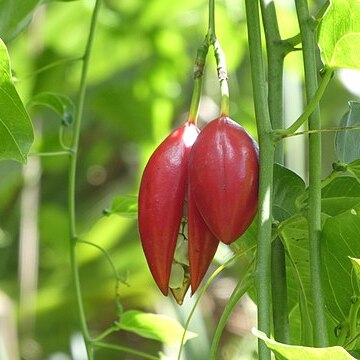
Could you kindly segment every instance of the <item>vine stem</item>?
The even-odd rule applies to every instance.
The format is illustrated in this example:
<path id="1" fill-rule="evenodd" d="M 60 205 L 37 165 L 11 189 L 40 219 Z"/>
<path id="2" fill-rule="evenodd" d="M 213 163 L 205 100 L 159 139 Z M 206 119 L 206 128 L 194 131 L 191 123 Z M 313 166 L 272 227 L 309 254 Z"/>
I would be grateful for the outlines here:
<path id="1" fill-rule="evenodd" d="M 360 126 L 358 124 L 357 126 L 343 127 L 324 128 L 320 129 L 306 130 L 300 132 L 296 132 L 291 134 L 285 134 L 279 135 L 279 137 L 280 139 L 285 138 L 302 135 L 309 134 L 313 134 L 327 132 L 347 131 L 352 130 L 360 130 Z M 276 129 L 274 132 L 277 133 Z"/>
<path id="2" fill-rule="evenodd" d="M 253 262 L 249 265 L 247 273 L 244 276 L 238 283 L 227 302 L 224 310 L 218 323 L 212 342 L 210 352 L 210 360 L 216 360 L 218 346 L 221 338 L 222 333 L 232 312 L 234 308 L 241 298 L 249 289 L 253 283 L 253 279 L 250 273 L 253 269 Z"/>
<path id="3" fill-rule="evenodd" d="M 155 356 L 136 350 L 124 346 L 118 345 L 98 341 L 100 342 L 94 342 L 93 346 L 99 348 L 115 350 L 128 353 L 137 356 L 137 358 L 140 357 L 145 359 L 156 360 L 160 360 L 160 357 Z"/>
<path id="4" fill-rule="evenodd" d="M 328 337 L 326 324 L 324 295 L 321 279 L 321 261 L 320 244 L 321 222 L 321 136 L 319 133 L 309 134 L 309 210 L 308 214 L 309 234 L 310 265 L 311 283 L 311 288 L 314 318 L 314 345 L 320 347 L 324 347 L 328 346 Z M 318 90 L 316 59 L 316 45 L 314 29 L 311 24 L 311 19 L 308 8 L 307 0 L 295 0 L 297 14 L 302 40 L 306 95 L 310 105 L 309 99 L 313 99 Z M 318 103 L 316 100 L 316 104 L 309 119 L 309 126 L 310 130 L 321 128 L 321 121 Z M 325 74 L 326 78 L 330 80 L 331 74 Z"/>
<path id="5" fill-rule="evenodd" d="M 271 133 L 272 129 L 267 101 L 267 94 L 264 63 L 263 59 L 259 11 L 258 1 L 250 0 L 245 0 L 248 31 L 248 37 L 250 56 L 252 82 L 254 95 L 254 101 L 255 111 L 259 141 L 259 201 L 258 216 L 259 220 L 258 235 L 257 260 L 255 274 L 255 283 L 257 295 L 258 319 L 258 329 L 270 337 L 271 309 L 271 251 L 272 211 L 273 176 L 274 154 L 274 144 Z M 271 356 L 270 351 L 262 340 L 259 339 L 259 360 L 270 360 Z"/>
<path id="6" fill-rule="evenodd" d="M 94 37 L 97 19 L 100 7 L 101 0 L 96 0 L 91 20 L 88 38 L 83 58 L 82 57 L 83 63 L 81 73 L 79 92 L 77 103 L 77 110 L 74 122 L 74 131 L 73 135 L 70 155 L 69 174 L 68 200 L 70 229 L 70 263 L 73 282 L 75 289 L 78 312 L 80 323 L 81 331 L 85 342 L 87 354 L 89 359 L 93 359 L 93 356 L 91 346 L 91 341 L 86 321 L 86 318 L 82 298 L 79 272 L 77 258 L 76 248 L 78 235 L 77 236 L 76 221 L 76 179 L 77 157 L 79 145 L 80 132 L 86 91 L 86 85 L 89 62 Z"/>
<path id="7" fill-rule="evenodd" d="M 80 61 L 84 58 L 83 57 L 77 56 L 73 57 L 61 59 L 47 65 L 35 70 L 32 72 L 28 74 L 26 74 L 20 78 L 16 78 L 16 82 L 20 82 L 29 78 L 31 78 L 55 67 L 59 66 L 73 62 Z"/>
<path id="8" fill-rule="evenodd" d="M 319 102 L 323 95 L 333 75 L 333 70 L 329 69 L 326 69 L 321 84 L 317 88 L 310 101 L 307 105 L 305 110 L 297 120 L 288 128 L 284 130 L 280 129 L 275 130 L 275 133 L 282 135 L 288 135 L 292 134 L 304 124 L 309 118 L 313 112 L 317 109 Z M 317 81 L 316 84 L 317 86 Z"/>
<path id="9" fill-rule="evenodd" d="M 284 59 L 289 50 L 287 44 L 282 41 L 279 29 L 274 1 L 269 1 L 261 0 L 261 10 L 265 35 L 267 52 L 268 66 L 268 103 L 271 123 L 273 128 L 284 128 L 283 111 L 283 73 Z M 282 343 L 290 343 L 287 292 L 285 250 L 280 238 L 278 237 L 272 244 L 271 262 L 272 286 L 272 302 L 274 333 L 275 340 Z M 283 142 L 277 142 L 275 148 L 274 160 L 279 164 L 284 164 L 284 149 Z"/>

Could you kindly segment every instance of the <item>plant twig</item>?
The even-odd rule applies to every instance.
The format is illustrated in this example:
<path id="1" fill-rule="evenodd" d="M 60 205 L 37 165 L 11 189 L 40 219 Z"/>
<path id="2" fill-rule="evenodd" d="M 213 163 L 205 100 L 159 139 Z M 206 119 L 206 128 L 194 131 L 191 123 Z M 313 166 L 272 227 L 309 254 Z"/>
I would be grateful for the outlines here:
<path id="1" fill-rule="evenodd" d="M 68 179 L 69 179 L 68 197 L 70 232 L 70 259 L 71 271 L 76 294 L 76 298 L 81 330 L 85 342 L 88 358 L 91 360 L 93 357 L 90 337 L 86 321 L 86 318 L 82 298 L 76 249 L 77 239 L 78 238 L 76 226 L 76 208 L 75 204 L 76 186 L 76 177 L 77 157 L 79 145 L 80 132 L 85 98 L 87 77 L 89 62 L 95 31 L 96 24 L 99 12 L 101 0 L 96 0 L 91 20 L 88 38 L 83 58 L 83 62 L 80 82 L 79 93 L 77 103 L 77 110 L 74 122 L 74 131 L 72 141 L 71 150 Z"/>
<path id="2" fill-rule="evenodd" d="M 284 128 L 283 111 L 283 72 L 284 60 L 287 50 L 282 42 L 279 29 L 274 1 L 269 1 L 261 0 L 261 5 L 262 17 L 264 26 L 268 61 L 268 103 L 271 123 L 273 128 Z M 288 311 L 287 300 L 287 288 L 285 258 L 285 250 L 280 238 L 277 238 L 272 245 L 271 261 L 272 285 L 272 304 L 273 314 L 274 336 L 277 341 L 283 343 L 290 343 Z M 282 142 L 277 142 L 275 148 L 274 161 L 279 164 L 284 164 L 284 150 Z"/>
<path id="3" fill-rule="evenodd" d="M 259 221 L 258 232 L 258 238 L 257 259 L 255 275 L 255 280 L 257 296 L 258 316 L 258 329 L 270 337 L 271 311 L 271 243 L 272 221 L 272 203 L 273 181 L 274 149 L 274 144 L 271 133 L 272 129 L 268 110 L 267 97 L 267 93 L 261 39 L 261 35 L 258 2 L 251 0 L 245 0 L 246 9 L 252 81 L 254 96 L 255 113 L 256 117 L 259 141 L 259 160 L 260 164 L 259 173 L 259 195 L 258 199 L 259 203 L 258 216 Z M 270 360 L 270 351 L 262 340 L 259 339 L 259 360 Z"/>
<path id="4" fill-rule="evenodd" d="M 343 127 L 339 127 L 327 128 L 320 129 L 306 130 L 300 132 L 296 132 L 291 134 L 281 134 L 278 136 L 280 139 L 285 138 L 302 135 L 314 134 L 326 132 L 348 131 L 355 130 L 360 130 L 360 125 L 356 125 L 358 126 Z M 274 133 L 277 134 L 277 130 L 275 130 Z"/>
<path id="5" fill-rule="evenodd" d="M 160 357 L 154 356 L 134 349 L 119 345 L 111 344 L 112 343 L 98 342 L 94 342 L 93 345 L 94 347 L 99 348 L 114 350 L 120 351 L 123 352 L 134 355 L 141 358 L 153 360 L 160 360 Z"/>
<path id="6" fill-rule="evenodd" d="M 227 302 L 224 310 L 219 321 L 213 338 L 211 347 L 210 352 L 210 359 L 215 360 L 217 359 L 216 355 L 221 336 L 224 328 L 234 308 L 244 294 L 248 291 L 250 287 L 253 283 L 253 280 L 251 272 L 253 271 L 253 261 L 248 267 L 247 273 L 244 276 L 238 283 Z"/>
<path id="7" fill-rule="evenodd" d="M 311 288 L 314 317 L 314 345 L 320 347 L 326 347 L 328 344 L 328 337 L 326 323 L 324 293 L 322 289 L 321 272 L 320 238 L 321 228 L 321 138 L 319 133 L 310 134 L 309 141 L 309 209 L 308 213 L 309 237 Z M 297 14 L 302 40 L 306 95 L 308 102 L 306 113 L 306 117 L 311 114 L 309 121 L 309 126 L 310 130 L 321 128 L 321 122 L 318 101 L 316 94 L 321 94 L 325 88 L 323 84 L 327 84 L 331 77 L 331 72 L 327 72 L 323 80 L 322 85 L 318 88 L 317 78 L 316 57 L 316 43 L 314 30 L 309 22 L 310 18 L 308 7 L 307 0 L 295 0 Z"/>
<path id="8" fill-rule="evenodd" d="M 275 133 L 282 135 L 288 135 L 294 133 L 298 129 L 308 120 L 311 115 L 318 107 L 319 102 L 321 99 L 333 75 L 333 70 L 329 69 L 326 69 L 322 81 L 319 86 L 316 90 L 311 98 L 311 101 L 307 105 L 304 112 L 301 115 L 289 128 L 283 130 L 279 129 L 275 130 Z"/>

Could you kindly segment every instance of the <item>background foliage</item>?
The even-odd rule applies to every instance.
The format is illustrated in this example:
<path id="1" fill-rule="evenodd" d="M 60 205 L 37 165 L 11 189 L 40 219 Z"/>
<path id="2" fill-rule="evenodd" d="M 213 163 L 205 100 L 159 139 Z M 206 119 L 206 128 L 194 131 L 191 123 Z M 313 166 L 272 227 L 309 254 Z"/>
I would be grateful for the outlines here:
<path id="1" fill-rule="evenodd" d="M 172 301 L 162 298 L 151 279 L 141 248 L 134 218 L 130 216 L 103 215 L 103 209 L 109 209 L 114 196 L 136 194 L 141 172 L 151 152 L 170 130 L 186 118 L 192 92 L 192 68 L 197 48 L 203 39 L 207 22 L 207 2 L 203 0 L 188 0 L 173 2 L 165 0 L 127 1 L 105 0 L 100 15 L 90 66 L 88 88 L 80 146 L 77 191 L 77 207 L 80 233 L 83 239 L 99 244 L 110 252 L 125 283 L 120 286 L 121 303 L 125 309 L 135 309 L 171 314 L 183 321 L 189 305 L 179 310 Z M 67 182 L 67 161 L 65 157 L 48 158 L 31 156 L 25 168 L 14 162 L 0 162 L 0 289 L 20 305 L 22 321 L 19 330 L 25 359 L 51 358 L 56 353 L 71 354 L 71 342 L 78 329 L 68 261 Z M 8 47 L 16 87 L 31 116 L 36 140 L 31 152 L 59 151 L 58 131 L 62 121 L 72 119 L 71 101 L 63 113 L 57 106 L 55 97 L 52 109 L 41 106 L 41 92 L 66 95 L 75 101 L 80 75 L 78 57 L 82 55 L 94 1 L 86 0 L 62 2 L 49 1 L 41 5 L 36 1 L 17 1 L 0 2 L 0 36 Z M 231 116 L 256 137 L 243 0 L 218 0 L 216 14 L 217 33 L 228 60 L 231 109 Z M 102 255 L 94 247 L 80 246 L 79 257 L 86 312 L 91 328 L 100 330 L 110 325 L 116 318 L 114 280 L 111 269 Z M 214 310 L 224 307 L 224 300 L 234 286 L 234 282 L 248 265 L 246 259 L 229 267 L 212 285 L 189 329 L 202 335 L 189 342 L 187 353 L 188 359 L 206 359 L 210 340 L 220 313 Z M 291 216 L 296 212 L 288 194 L 301 194 L 305 191 L 302 179 L 279 167 L 276 172 L 284 183 L 275 183 L 275 190 L 280 192 L 274 215 L 279 222 L 291 218 L 283 234 L 292 261 L 304 260 L 293 235 L 304 218 Z M 349 189 L 346 208 L 335 209 L 338 187 L 333 184 L 325 188 L 323 203 L 325 213 L 332 217 L 325 225 L 326 242 L 333 248 L 324 255 L 324 265 L 328 273 L 327 260 L 338 244 L 332 235 L 338 226 L 349 237 L 353 228 L 350 207 L 360 203 L 359 184 L 350 177 L 336 180 L 354 182 L 350 185 L 336 185 Z M 27 241 L 29 213 L 36 209 L 36 202 L 40 206 L 29 220 L 38 224 L 39 234 L 38 283 L 36 293 L 26 293 L 29 306 L 24 305 L 18 281 L 20 241 Z M 338 72 L 322 100 L 323 127 L 337 126 L 348 108 L 347 100 L 358 100 L 360 89 L 350 85 L 348 72 Z M 285 59 L 285 116 L 290 124 L 301 112 L 303 104 L 301 54 L 295 51 Z M 244 339 L 251 336 L 248 327 L 238 336 L 249 316 L 240 312 L 234 315 L 237 325 L 228 325 L 219 351 L 223 359 L 231 359 L 241 355 L 243 359 L 252 359 L 253 347 L 245 346 Z M 210 56 L 201 108 L 200 125 L 217 116 L 220 102 L 214 62 Z M 307 168 L 304 137 L 286 139 L 286 162 L 307 182 Z M 282 37 L 293 36 L 299 32 L 292 5 L 287 1 L 278 1 L 278 15 Z M 120 332 L 113 335 L 114 341 L 152 352 L 162 350 L 159 343 Z M 328 175 L 335 160 L 334 133 L 323 134 L 323 165 L 324 177 Z M 331 308 L 335 318 L 341 322 L 347 299 L 339 299 L 339 305 Z M 216 260 L 221 263 L 228 257 L 230 250 L 221 248 Z M 118 352 L 103 353 L 105 359 L 120 358 Z M 295 312 L 298 293 L 289 294 Z M 34 195 L 34 203 L 24 201 L 29 193 Z M 35 322 L 30 305 L 35 303 L 36 307 Z M 310 280 L 301 277 L 294 280 L 303 284 Z M 313 8 L 318 9 L 323 2 L 313 1 Z M 304 289 L 303 306 L 307 307 L 307 295 Z M 234 344 L 243 344 L 240 355 Z M 351 269 L 350 259 L 344 268 Z M 32 172 L 35 167 L 41 177 Z M 57 66 L 44 68 L 54 62 Z M 287 193 L 281 192 L 285 185 Z"/>

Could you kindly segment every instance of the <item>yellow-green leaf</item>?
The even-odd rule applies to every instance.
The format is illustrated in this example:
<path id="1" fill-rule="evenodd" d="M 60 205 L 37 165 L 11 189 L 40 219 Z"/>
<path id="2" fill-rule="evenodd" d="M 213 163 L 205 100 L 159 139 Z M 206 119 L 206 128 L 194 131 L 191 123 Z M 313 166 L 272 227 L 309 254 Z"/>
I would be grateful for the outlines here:
<path id="1" fill-rule="evenodd" d="M 272 339 L 269 339 L 263 332 L 253 329 L 253 334 L 265 342 L 268 348 L 272 350 L 279 360 L 336 360 L 357 360 L 349 354 L 345 349 L 339 346 L 336 346 L 324 348 L 317 348 L 300 346 L 296 346 L 279 343 Z"/>

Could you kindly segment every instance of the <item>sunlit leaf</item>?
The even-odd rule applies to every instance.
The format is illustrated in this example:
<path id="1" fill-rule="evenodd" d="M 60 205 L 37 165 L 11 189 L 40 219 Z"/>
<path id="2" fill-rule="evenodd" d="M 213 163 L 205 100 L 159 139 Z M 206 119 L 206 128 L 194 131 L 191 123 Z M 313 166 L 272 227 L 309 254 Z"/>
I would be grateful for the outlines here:
<path id="1" fill-rule="evenodd" d="M 27 155 L 33 142 L 33 131 L 30 119 L 16 90 L 12 80 L 10 61 L 7 49 L 4 43 L 0 39 L 0 90 L 1 94 L 0 99 L 0 160 L 5 160 L 12 159 L 24 163 L 26 162 Z"/>
<path id="2" fill-rule="evenodd" d="M 321 56 L 325 66 L 332 68 L 341 68 L 360 69 L 360 57 L 358 56 L 360 51 L 360 2 L 356 0 L 332 0 L 330 5 L 323 18 L 320 25 L 318 40 L 321 51 Z"/>
<path id="3" fill-rule="evenodd" d="M 106 215 L 115 214 L 125 217 L 130 218 L 137 218 L 138 206 L 138 200 L 137 196 L 129 195 L 123 195 L 115 197 L 112 201 L 111 208 L 104 211 Z"/>
<path id="4" fill-rule="evenodd" d="M 324 348 L 318 348 L 299 346 L 293 346 L 285 344 L 279 343 L 272 339 L 270 339 L 262 332 L 258 330 L 254 329 L 252 331 L 254 335 L 263 340 L 266 344 L 268 348 L 272 350 L 279 360 L 335 360 L 357 360 L 349 354 L 345 349 L 339 346 L 336 346 Z"/>
<path id="5" fill-rule="evenodd" d="M 358 146 L 360 142 L 360 130 L 354 129 L 349 129 L 351 130 L 337 131 L 335 139 L 335 143 L 336 153 L 339 160 L 347 164 L 348 164 L 355 160 L 360 158 L 360 147 Z M 360 102 L 349 101 L 349 110 L 342 118 L 339 126 L 343 128 L 347 127 L 360 126 Z"/>
<path id="6" fill-rule="evenodd" d="M 142 311 L 131 310 L 123 313 L 119 322 L 115 323 L 119 330 L 126 330 L 137 334 L 145 338 L 161 341 L 166 344 L 180 344 L 184 329 L 177 321 L 170 317 L 163 315 L 141 312 Z M 197 334 L 187 331 L 185 335 L 185 341 L 197 337 Z"/>
<path id="7" fill-rule="evenodd" d="M 73 122 L 75 111 L 75 106 L 72 100 L 67 96 L 60 94 L 49 92 L 43 92 L 36 95 L 29 101 L 28 106 L 44 106 L 49 108 L 56 112 L 59 116 L 61 120 L 63 125 L 69 125 Z"/>

